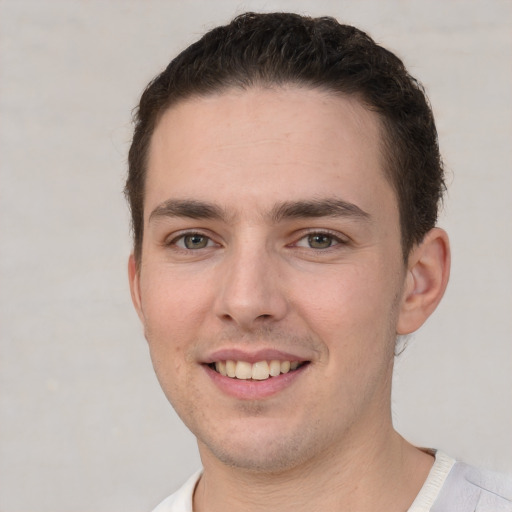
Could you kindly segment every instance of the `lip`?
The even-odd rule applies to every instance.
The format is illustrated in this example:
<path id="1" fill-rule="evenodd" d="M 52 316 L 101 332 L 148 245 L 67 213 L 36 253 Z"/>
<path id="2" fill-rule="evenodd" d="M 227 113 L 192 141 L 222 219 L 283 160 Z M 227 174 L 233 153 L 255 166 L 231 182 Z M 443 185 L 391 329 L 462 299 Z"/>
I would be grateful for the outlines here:
<path id="1" fill-rule="evenodd" d="M 262 349 L 255 351 L 248 352 L 247 350 L 242 350 L 234 348 L 230 348 L 228 349 L 221 349 L 216 351 L 211 354 L 202 362 L 205 364 L 209 364 L 221 361 L 231 360 L 236 361 L 244 361 L 253 364 L 260 361 L 268 361 L 273 360 L 294 362 L 292 361 L 305 362 L 309 360 L 295 354 L 289 353 L 273 349 Z"/>
<path id="2" fill-rule="evenodd" d="M 208 376 L 217 387 L 225 394 L 241 400 L 261 400 L 277 394 L 289 387 L 299 378 L 309 366 L 309 363 L 285 374 L 259 381 L 232 378 L 221 375 L 204 363 L 203 367 Z M 246 361 L 248 359 L 239 359 Z"/>

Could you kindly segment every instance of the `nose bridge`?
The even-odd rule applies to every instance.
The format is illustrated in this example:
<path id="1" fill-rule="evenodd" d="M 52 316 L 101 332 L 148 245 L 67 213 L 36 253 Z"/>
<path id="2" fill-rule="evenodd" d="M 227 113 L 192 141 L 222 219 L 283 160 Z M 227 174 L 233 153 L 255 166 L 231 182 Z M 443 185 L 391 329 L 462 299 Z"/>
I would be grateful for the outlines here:
<path id="1" fill-rule="evenodd" d="M 234 322 L 244 329 L 250 329 L 264 321 L 276 321 L 280 319 L 286 314 L 287 304 L 286 298 L 282 292 L 282 284 L 279 278 L 279 257 L 274 252 L 263 235 L 252 232 L 234 242 L 227 252 L 218 274 L 219 285 L 216 301 L 216 314 L 224 320 L 229 320 Z"/>

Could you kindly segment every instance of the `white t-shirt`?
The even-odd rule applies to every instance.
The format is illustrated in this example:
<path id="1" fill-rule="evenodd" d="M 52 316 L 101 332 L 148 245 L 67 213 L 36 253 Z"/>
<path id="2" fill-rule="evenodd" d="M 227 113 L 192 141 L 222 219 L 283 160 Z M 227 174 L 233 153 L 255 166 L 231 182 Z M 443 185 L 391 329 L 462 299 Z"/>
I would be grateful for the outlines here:
<path id="1" fill-rule="evenodd" d="M 408 512 L 512 512 L 512 479 L 505 476 L 476 468 L 455 460 L 438 450 L 435 454 L 435 461 L 424 484 Z M 153 512 L 193 512 L 192 505 L 193 492 L 203 471 L 198 471 L 176 492 L 163 501 Z"/>

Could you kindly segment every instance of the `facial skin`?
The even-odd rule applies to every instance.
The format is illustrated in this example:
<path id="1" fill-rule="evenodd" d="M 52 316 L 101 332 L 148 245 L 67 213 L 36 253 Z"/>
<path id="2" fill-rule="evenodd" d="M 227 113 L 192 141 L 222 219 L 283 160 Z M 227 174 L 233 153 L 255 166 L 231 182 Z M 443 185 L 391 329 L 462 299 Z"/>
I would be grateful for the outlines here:
<path id="1" fill-rule="evenodd" d="M 279 473 L 351 452 L 362 446 L 378 451 L 394 436 L 390 416 L 390 389 L 396 334 L 415 331 L 435 307 L 446 285 L 448 253 L 445 235 L 439 230 L 426 238 L 430 252 L 413 251 L 408 266 L 403 263 L 397 201 L 383 170 L 378 116 L 364 108 L 356 99 L 313 90 L 289 87 L 280 89 L 250 89 L 183 101 L 164 113 L 151 142 L 145 197 L 145 222 L 142 258 L 138 270 L 132 256 L 129 264 L 133 300 L 145 329 L 155 371 L 167 397 L 198 440 L 204 466 L 219 464 L 255 473 Z M 259 382 L 229 379 L 214 372 L 207 363 L 230 358 L 252 362 L 272 358 L 296 360 L 305 363 L 297 372 Z M 445 269 L 429 273 L 433 264 Z"/>

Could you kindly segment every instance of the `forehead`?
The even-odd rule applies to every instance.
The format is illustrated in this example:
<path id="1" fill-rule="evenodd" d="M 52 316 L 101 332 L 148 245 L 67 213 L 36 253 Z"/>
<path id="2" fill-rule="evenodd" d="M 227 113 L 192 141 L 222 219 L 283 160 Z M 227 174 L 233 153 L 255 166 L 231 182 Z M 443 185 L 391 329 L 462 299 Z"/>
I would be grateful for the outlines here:
<path id="1" fill-rule="evenodd" d="M 171 196 L 219 202 L 229 206 L 242 194 L 247 203 L 264 210 L 266 204 L 312 196 L 329 196 L 340 194 L 345 200 L 371 202 L 374 197 L 389 196 L 391 189 L 385 177 L 382 150 L 381 124 L 377 114 L 366 109 L 357 98 L 338 95 L 330 92 L 297 87 L 255 88 L 245 90 L 230 90 L 214 95 L 195 97 L 179 102 L 164 113 L 156 128 L 151 141 L 146 182 L 145 209 L 146 218 L 153 207 Z"/>

